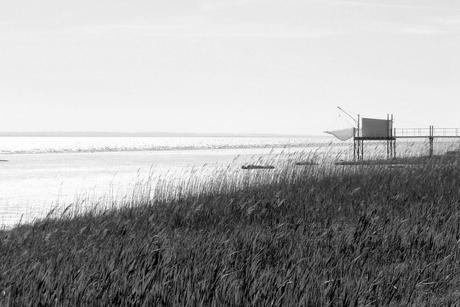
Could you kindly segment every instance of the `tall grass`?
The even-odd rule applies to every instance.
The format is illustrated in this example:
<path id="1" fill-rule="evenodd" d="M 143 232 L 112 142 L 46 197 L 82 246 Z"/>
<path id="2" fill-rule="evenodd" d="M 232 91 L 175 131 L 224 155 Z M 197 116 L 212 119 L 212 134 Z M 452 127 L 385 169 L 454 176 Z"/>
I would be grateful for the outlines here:
<path id="1" fill-rule="evenodd" d="M 59 218 L 52 217 L 0 233 L 0 305 L 156 305 L 185 306 L 208 305 L 342 306 L 371 305 L 457 305 L 460 301 L 460 161 L 453 157 L 432 159 L 428 164 L 401 168 L 371 166 L 347 167 L 284 167 L 280 172 L 254 171 L 238 176 L 229 176 L 225 171 L 217 172 L 205 182 L 194 180 L 194 173 L 178 188 L 169 185 L 168 180 L 159 181 L 154 185 L 140 184 L 136 192 L 108 211 L 89 211 L 75 215 L 69 209 Z"/>

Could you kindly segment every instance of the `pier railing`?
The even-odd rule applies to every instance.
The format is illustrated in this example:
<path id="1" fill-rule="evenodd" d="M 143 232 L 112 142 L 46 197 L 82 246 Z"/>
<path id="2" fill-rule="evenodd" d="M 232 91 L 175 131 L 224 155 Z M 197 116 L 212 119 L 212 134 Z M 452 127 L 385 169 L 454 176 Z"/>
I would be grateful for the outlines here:
<path id="1" fill-rule="evenodd" d="M 460 135 L 460 129 L 458 128 L 434 128 L 434 132 L 433 136 L 442 136 L 459 137 Z"/>
<path id="2" fill-rule="evenodd" d="M 428 128 L 395 128 L 395 130 L 394 135 L 398 137 L 429 137 L 430 135 L 430 129 Z"/>
<path id="3" fill-rule="evenodd" d="M 409 138 L 413 137 L 418 138 L 424 137 L 422 138 L 435 137 L 448 137 L 446 138 L 460 137 L 460 128 L 432 128 L 432 135 L 430 135 L 430 128 L 395 128 L 394 135 L 397 137 L 404 137 Z"/>

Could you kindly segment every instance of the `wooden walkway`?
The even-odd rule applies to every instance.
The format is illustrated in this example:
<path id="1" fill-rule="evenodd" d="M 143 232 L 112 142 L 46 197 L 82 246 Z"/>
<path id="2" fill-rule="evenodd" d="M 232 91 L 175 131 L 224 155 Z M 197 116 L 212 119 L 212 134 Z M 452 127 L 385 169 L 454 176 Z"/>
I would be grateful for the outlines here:
<path id="1" fill-rule="evenodd" d="M 387 142 L 387 158 L 396 158 L 397 139 L 427 139 L 429 142 L 429 157 L 433 156 L 435 139 L 460 139 L 460 128 L 436 128 L 432 125 L 427 128 L 398 128 L 390 129 L 390 137 L 363 137 L 361 132 L 359 130 L 355 132 L 356 134 L 354 138 L 354 160 L 364 160 L 364 141 L 382 141 Z"/>
<path id="2" fill-rule="evenodd" d="M 435 128 L 432 126 L 429 128 L 406 128 L 394 129 L 394 136 L 401 139 L 408 138 L 431 138 L 429 137 L 438 138 L 460 138 L 460 128 Z"/>

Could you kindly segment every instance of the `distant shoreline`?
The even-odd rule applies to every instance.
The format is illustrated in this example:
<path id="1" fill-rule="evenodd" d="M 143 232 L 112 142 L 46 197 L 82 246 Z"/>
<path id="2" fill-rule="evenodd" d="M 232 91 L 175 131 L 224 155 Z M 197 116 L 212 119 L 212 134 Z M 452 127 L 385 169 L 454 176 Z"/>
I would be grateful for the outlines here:
<path id="1" fill-rule="evenodd" d="M 9 155 L 32 154 L 65 154 L 88 153 L 102 153 L 125 152 L 155 152 L 178 151 L 188 150 L 192 151 L 205 150 L 222 150 L 267 149 L 299 148 L 312 148 L 327 145 L 327 143 L 304 143 L 302 144 L 273 144 L 251 145 L 223 146 L 188 146 L 166 147 L 159 146 L 157 147 L 151 147 L 139 148 L 131 147 L 121 148 L 117 147 L 111 148 L 98 148 L 76 149 L 48 150 L 20 150 L 8 152 L 9 151 L 0 151 L 0 155 Z M 347 146 L 349 143 L 342 143 L 335 146 Z"/>
<path id="2" fill-rule="evenodd" d="M 86 132 L 81 132 L 77 131 L 75 132 L 0 132 L 0 137 L 232 137 L 249 138 L 253 137 L 264 138 L 270 138 L 303 137 L 325 137 L 321 135 L 309 135 L 287 134 L 243 134 L 221 133 L 184 133 L 162 132 L 106 132 L 102 131 Z"/>

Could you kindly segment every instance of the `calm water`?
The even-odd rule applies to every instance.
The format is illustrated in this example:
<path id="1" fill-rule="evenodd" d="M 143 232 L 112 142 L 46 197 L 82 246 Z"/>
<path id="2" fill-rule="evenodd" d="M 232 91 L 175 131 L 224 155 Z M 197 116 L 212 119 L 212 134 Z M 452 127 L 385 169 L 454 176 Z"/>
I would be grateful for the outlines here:
<path id="1" fill-rule="evenodd" d="M 101 138 L 89 137 L 50 138 L 1 137 L 0 142 L 0 160 L 8 160 L 0 163 L 0 224 L 7 225 L 16 224 L 20 219 L 24 222 L 45 216 L 48 211 L 57 205 L 62 207 L 86 198 L 90 204 L 104 196 L 110 199 L 120 199 L 133 191 L 136 183 L 149 177 L 154 179 L 167 178 L 173 182 L 177 182 L 194 172 L 196 178 L 205 179 L 215 173 L 216 169 L 225 169 L 232 175 L 242 172 L 241 165 L 261 159 L 270 160 L 270 164 L 281 164 L 293 154 L 301 152 L 310 153 L 319 158 L 325 155 L 338 159 L 350 159 L 350 143 L 335 142 L 330 138 L 313 137 L 293 138 L 210 138 L 198 137 L 180 138 L 176 137 L 166 138 Z M 408 154 L 424 150 L 426 143 L 400 144 L 399 149 L 402 154 Z M 369 152 L 382 152 L 382 147 L 368 147 Z M 435 146 L 439 152 L 447 149 L 447 145 Z M 281 157 L 276 155 L 285 152 Z"/>
<path id="2" fill-rule="evenodd" d="M 326 137 L 212 137 L 0 137 L 0 154 L 41 153 L 63 153 L 86 152 L 109 152 L 132 151 L 154 151 L 177 150 L 220 149 L 270 148 L 277 147 L 315 147 L 332 142 L 337 143 L 333 139 Z"/>
<path id="3" fill-rule="evenodd" d="M 46 215 L 49 210 L 57 205 L 62 206 L 84 199 L 91 203 L 100 198 L 106 196 L 111 199 L 119 199 L 131 192 L 138 181 L 150 177 L 156 178 L 163 177 L 173 181 L 179 178 L 189 176 L 192 169 L 200 169 L 199 174 L 203 177 L 209 176 L 217 169 L 223 169 L 231 165 L 232 170 L 239 171 L 242 164 L 256 160 L 260 157 L 270 157 L 277 153 L 283 152 L 310 151 L 328 147 L 331 142 L 330 138 L 309 137 L 301 138 L 215 138 L 193 137 L 185 138 L 173 137 L 167 138 L 133 137 L 129 138 L 119 137 L 102 138 L 92 137 L 70 137 L 66 138 L 50 137 L 1 137 L 0 142 L 0 160 L 8 160 L 0 163 L 0 224 L 9 225 L 16 223 L 22 218 L 23 222 Z"/>

